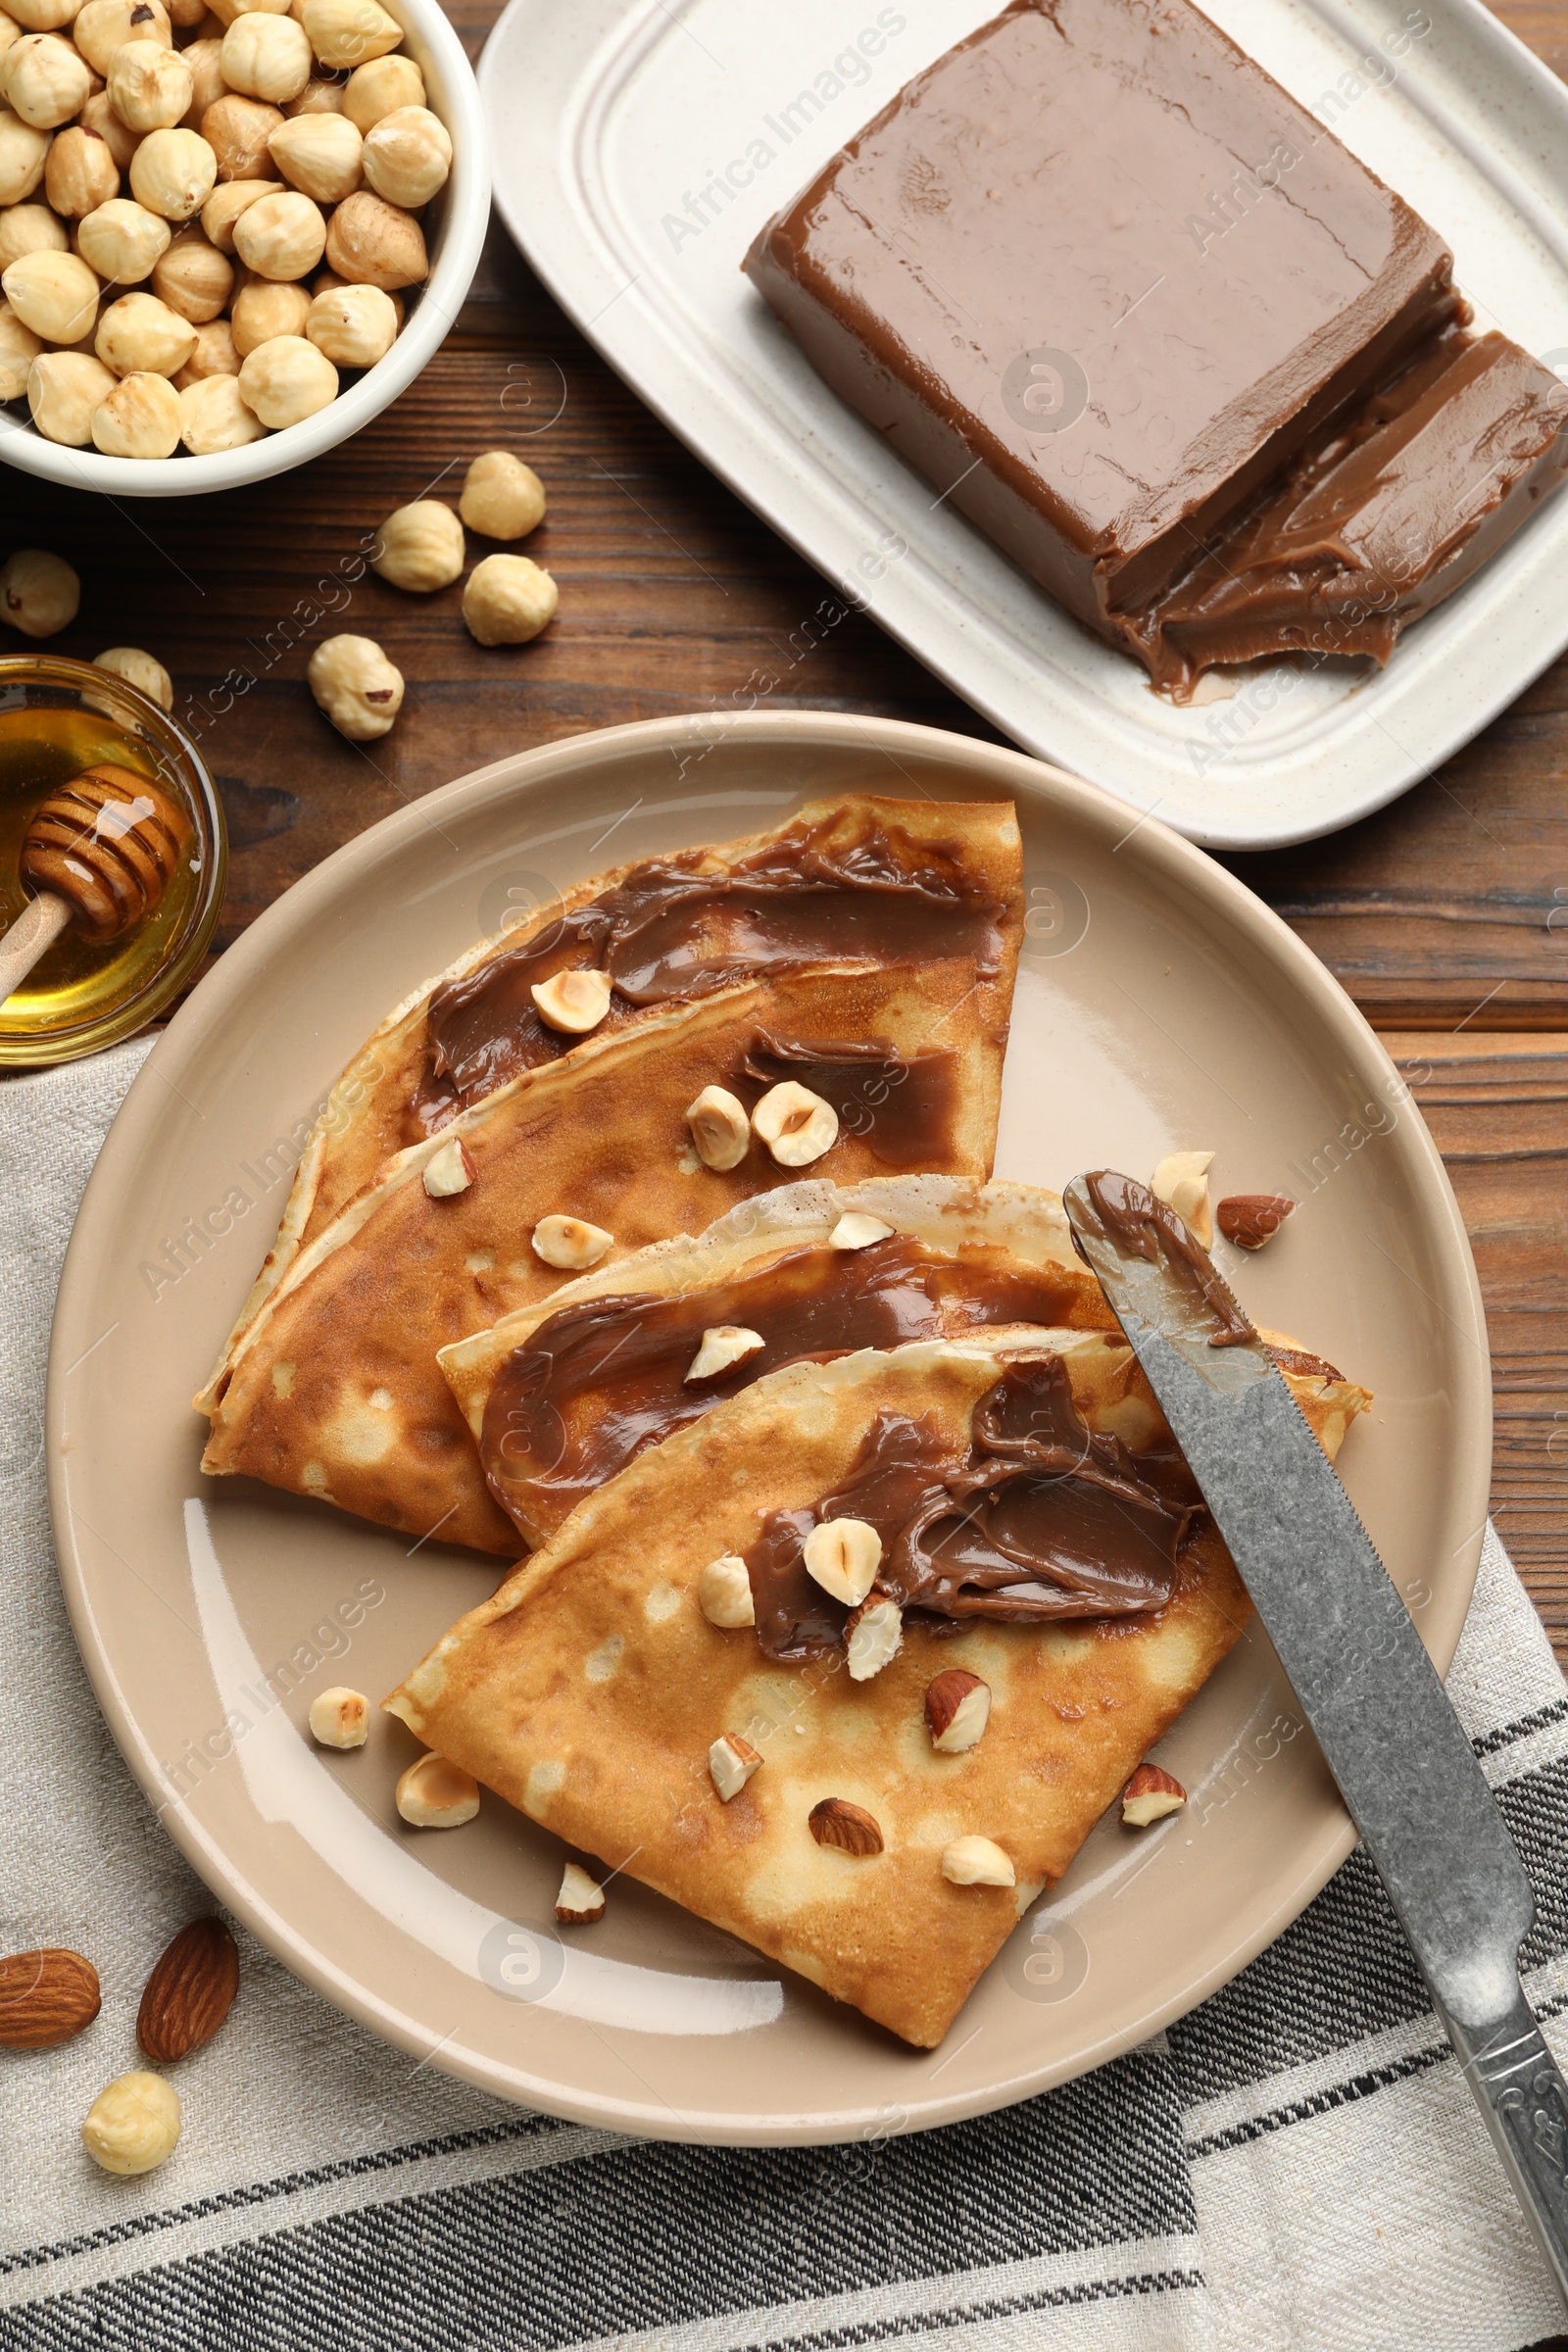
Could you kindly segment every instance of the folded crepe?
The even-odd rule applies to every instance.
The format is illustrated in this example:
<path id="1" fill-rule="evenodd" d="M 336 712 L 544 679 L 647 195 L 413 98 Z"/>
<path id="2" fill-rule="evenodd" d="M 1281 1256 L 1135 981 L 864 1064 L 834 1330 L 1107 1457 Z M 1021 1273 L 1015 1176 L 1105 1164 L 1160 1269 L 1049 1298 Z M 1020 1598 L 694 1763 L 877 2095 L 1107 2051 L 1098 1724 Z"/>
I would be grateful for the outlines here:
<path id="1" fill-rule="evenodd" d="M 440 1352 L 440 1366 L 474 1438 L 489 1490 L 531 1545 L 546 1542 L 575 1503 L 646 1448 L 786 1363 L 1009 1325 L 1118 1329 L 1098 1283 L 1076 1252 L 1058 1195 L 1026 1185 L 917 1175 L 840 1186 L 819 1178 L 786 1186 L 729 1211 L 700 1236 L 661 1243 L 592 1272 Z M 750 1351 L 707 1374 L 698 1367 L 707 1332 L 737 1332 Z"/>
<path id="2" fill-rule="evenodd" d="M 1029 1902 L 1062 1874 L 1097 1820 L 1238 1638 L 1251 1607 L 1129 1348 L 1105 1333 L 1016 1331 L 787 1366 L 675 1433 L 579 1503 L 552 1541 L 454 1628 L 384 1703 L 422 1739 L 564 1840 L 649 1885 L 920 2046 L 935 2046 Z M 901 1646 L 869 1679 L 854 1680 L 848 1610 L 806 1572 L 803 1545 L 816 1524 L 847 1517 L 876 1528 L 882 1556 L 867 1608 L 903 1610 Z M 976 1743 L 957 1754 L 934 1746 L 931 1685 L 955 1670 L 987 1686 L 990 1715 Z M 1322 1364 L 1286 1377 L 1331 1456 L 1367 1395 Z M 755 1625 L 710 1623 L 699 1596 L 705 1569 L 721 1554 L 745 1559 Z M 943 1858 L 968 1838 L 999 1847 L 1015 1884 L 954 1884 Z M 726 1741 L 716 1767 L 761 1759 L 726 1802 L 709 1751 Z"/>
<path id="3" fill-rule="evenodd" d="M 980 1023 L 1004 1043 L 1022 928 L 1020 837 L 1011 803 L 907 801 L 846 793 L 809 803 L 780 825 L 738 841 L 634 861 L 573 885 L 497 936 L 484 940 L 394 1009 L 341 1074 L 307 1143 L 275 1240 L 232 1334 L 236 1338 L 304 1248 L 402 1152 L 526 1070 L 582 1053 L 582 1042 L 542 1022 L 530 990 L 565 970 L 600 968 L 613 981 L 609 1012 L 594 1039 L 655 1020 L 674 1002 L 693 1000 L 739 982 L 856 958 L 886 968 L 931 958 L 973 962 Z"/>
<path id="4" fill-rule="evenodd" d="M 882 970 L 864 965 L 796 972 L 708 996 L 590 1042 L 569 1057 L 529 1070 L 393 1160 L 300 1254 L 226 1352 L 196 1405 L 213 1419 L 202 1467 L 214 1474 L 244 1473 L 404 1531 L 516 1556 L 519 1533 L 487 1491 L 474 1446 L 436 1361 L 436 1351 L 557 1291 L 569 1278 L 536 1254 L 534 1229 L 550 1215 L 582 1220 L 612 1236 L 607 1262 L 675 1234 L 699 1232 L 742 1200 L 799 1178 L 756 1138 L 735 1169 L 714 1171 L 693 1152 L 683 1113 L 706 1085 L 720 1084 L 750 1108 L 767 1088 L 793 1074 L 838 1109 L 838 1137 L 815 1167 L 842 1184 L 914 1167 L 982 1181 L 991 1171 L 1004 1042 L 982 1018 L 972 962 L 954 960 Z M 432 1199 L 424 1171 L 458 1138 L 473 1173 L 466 1190 Z"/>

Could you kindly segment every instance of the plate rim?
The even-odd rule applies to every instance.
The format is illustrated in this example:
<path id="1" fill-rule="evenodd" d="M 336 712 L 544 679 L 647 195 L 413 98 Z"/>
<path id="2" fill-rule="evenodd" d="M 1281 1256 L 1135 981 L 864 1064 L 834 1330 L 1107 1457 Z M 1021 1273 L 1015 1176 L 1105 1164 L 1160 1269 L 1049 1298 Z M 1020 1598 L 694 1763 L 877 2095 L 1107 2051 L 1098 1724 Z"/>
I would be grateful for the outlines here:
<path id="1" fill-rule="evenodd" d="M 863 2132 L 869 2111 L 751 2115 L 683 2113 L 674 2131 L 669 2106 L 583 2090 L 510 2069 L 503 2081 L 494 2062 L 440 2043 L 434 2034 L 349 1976 L 248 1882 L 243 1855 L 231 1853 L 185 1809 L 169 1806 L 160 1766 L 120 1685 L 112 1646 L 100 1641 L 91 1592 L 65 1490 L 64 1385 L 100 1248 L 95 1229 L 113 1213 L 149 1123 L 157 1118 L 187 1040 L 198 1045 L 245 994 L 257 968 L 356 876 L 441 819 L 503 800 L 520 802 L 563 770 L 632 745 L 675 753 L 691 745 L 693 717 L 677 715 L 591 731 L 503 758 L 395 811 L 329 856 L 265 910 L 204 979 L 156 1042 L 115 1115 L 81 1199 L 61 1272 L 48 1359 L 45 1423 L 50 1516 L 60 1579 L 81 1659 L 116 1744 L 175 1843 L 208 1886 L 289 1971 L 377 2036 L 492 2095 L 581 2124 L 656 2138 L 734 2145 L 830 2145 Z M 934 753 L 964 764 L 975 787 L 1066 808 L 1095 833 L 1127 835 L 1123 802 L 1019 750 L 918 724 L 825 710 L 701 714 L 701 725 L 731 740 L 924 757 Z M 927 2130 L 996 2111 L 1075 2079 L 1133 2048 L 1199 2005 L 1277 1938 L 1353 1850 L 1357 1833 L 1343 1814 L 1272 1907 L 1232 1939 L 1222 1956 L 1130 2025 L 1057 2062 L 910 2107 L 901 2131 Z M 1349 1071 L 1382 1085 L 1397 1073 L 1379 1039 L 1339 983 L 1278 915 L 1222 865 L 1155 818 L 1137 824 L 1138 860 L 1271 956 L 1346 1053 Z M 1453 1632 L 1431 1644 L 1441 1673 L 1446 1675 L 1470 1602 L 1484 1541 L 1492 1465 L 1491 1352 L 1471 1348 L 1455 1357 L 1455 1508 L 1474 1513 L 1474 1533 L 1460 1548 Z M 1462 1329 L 1487 1330 L 1478 1277 L 1451 1185 L 1422 1118 L 1398 1122 L 1407 1174 L 1423 1205 L 1441 1280 L 1440 1310 Z"/>
<path id="2" fill-rule="evenodd" d="M 644 271 L 612 292 L 609 277 L 593 288 L 594 306 L 579 297 L 571 267 L 544 234 L 539 205 L 513 190 L 499 134 L 493 200 L 510 235 L 572 323 L 634 394 L 704 466 L 836 590 L 1027 755 L 1049 760 L 1066 748 L 1021 732 L 1018 709 L 969 675 L 963 659 L 965 631 L 916 625 L 917 610 L 874 610 L 827 543 L 836 527 L 822 513 L 826 493 L 811 492 L 802 510 L 799 466 L 785 449 L 705 419 L 650 363 L 668 360 L 674 347 L 662 318 L 623 301 Z M 1463 699 L 1419 746 L 1368 768 L 1369 753 L 1359 759 L 1366 778 L 1303 822 L 1287 815 L 1262 825 L 1196 812 L 1168 819 L 1191 840 L 1223 853 L 1278 850 L 1331 835 L 1385 809 L 1459 753 L 1531 685 L 1568 644 L 1568 612 L 1551 603 L 1548 582 L 1568 537 L 1567 490 L 1554 516 L 1537 515 L 1484 570 L 1479 586 L 1494 593 L 1500 564 L 1511 560 L 1517 572 L 1505 634 L 1533 643 L 1522 668 L 1503 676 L 1494 660 L 1476 662 Z M 1512 91 L 1549 109 L 1568 129 L 1568 89 L 1480 0 L 1431 0 L 1494 61 Z M 489 35 L 477 69 L 481 106 L 501 131 L 503 60 L 513 29 L 540 0 L 510 0 Z M 1123 781 L 1099 785 L 1135 809 L 1170 808 L 1182 757 L 1194 740 L 1174 741 L 1147 798 Z M 1345 40 L 1356 5 L 1371 19 L 1366 0 L 1304 0 L 1311 12 Z M 837 416 L 862 431 L 860 419 L 824 387 L 805 439 L 813 439 L 823 417 Z M 1474 147 L 1454 132 L 1441 91 L 1415 101 L 1457 149 Z M 579 224 L 572 209 L 569 231 L 581 270 L 601 231 Z M 1374 671 L 1334 709 L 1352 711 L 1359 695 L 1390 674 Z M 1469 581 L 1442 608 L 1450 633 L 1459 599 L 1478 586 Z M 1504 160 L 1494 185 L 1509 194 L 1518 176 Z M 650 0 L 642 19 L 670 18 L 662 0 Z M 1469 646 L 1487 635 L 1484 614 L 1464 634 Z M 1058 726 L 1073 727 L 1068 698 L 1057 710 Z M 1020 592 L 1046 594 L 1017 570 Z M 975 525 L 975 543 L 1004 561 Z M 630 20 L 636 0 L 611 0 Z M 1288 763 L 1299 756 L 1286 744 L 1277 756 Z M 1393 690 L 1411 676 L 1408 657 Z M 1441 654 L 1430 667 L 1441 673 L 1450 664 Z M 610 60 L 617 68 L 630 31 Z M 1562 239 L 1546 238 L 1561 260 Z M 1531 189 L 1532 215 L 1544 208 Z"/>

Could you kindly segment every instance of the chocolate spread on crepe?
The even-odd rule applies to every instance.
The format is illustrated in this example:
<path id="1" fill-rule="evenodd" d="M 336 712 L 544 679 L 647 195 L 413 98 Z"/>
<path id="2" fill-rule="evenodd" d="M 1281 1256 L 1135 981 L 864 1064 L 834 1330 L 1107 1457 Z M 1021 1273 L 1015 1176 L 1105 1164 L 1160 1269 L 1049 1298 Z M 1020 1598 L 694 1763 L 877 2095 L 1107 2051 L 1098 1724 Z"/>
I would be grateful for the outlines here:
<path id="1" fill-rule="evenodd" d="M 1115 1171 L 1099 1171 L 1086 1176 L 1090 1198 L 1103 1230 L 1120 1250 L 1156 1266 L 1163 1260 L 1179 1273 L 1216 1323 L 1210 1347 L 1245 1345 L 1258 1336 L 1183 1218 L 1146 1186 Z"/>
<path id="2" fill-rule="evenodd" d="M 705 995 L 739 981 L 820 962 L 865 959 L 881 964 L 943 956 L 971 958 L 981 981 L 995 982 L 1003 966 L 1004 906 L 967 863 L 962 838 L 916 840 L 885 817 L 866 813 L 849 833 L 834 811 L 716 872 L 706 849 L 640 862 L 591 901 L 567 910 L 524 941 L 438 990 L 429 1001 L 427 1067 L 412 1107 L 411 1142 L 526 1069 L 564 1054 L 581 1041 L 547 1027 L 533 1003 L 530 988 L 563 970 L 592 966 L 608 972 L 613 984 L 612 1018 L 617 1026 L 635 1009 Z M 844 1054 L 870 1053 L 870 1047 L 846 1047 Z"/>
<path id="3" fill-rule="evenodd" d="M 920 73 L 757 238 L 745 268 L 827 382 L 1076 617 L 1145 662 L 1156 683 L 1183 697 L 1210 663 L 1300 651 L 1387 658 L 1400 630 L 1487 560 L 1568 466 L 1561 388 L 1547 370 L 1499 335 L 1469 346 L 1454 330 L 1469 321 L 1443 240 L 1188 0 L 1020 0 Z"/>
<path id="4" fill-rule="evenodd" d="M 956 1255 L 899 1234 L 856 1251 L 821 1245 L 786 1251 L 760 1270 L 707 1289 L 662 1298 L 640 1294 L 600 1297 L 564 1307 L 541 1323 L 499 1368 L 485 1407 L 478 1450 L 492 1492 L 505 1508 L 561 1514 L 644 1450 L 781 1365 L 804 1359 L 822 1361 L 864 1348 L 885 1350 L 914 1340 L 1009 1325 L 1058 1325 L 1078 1321 L 1082 1290 L 1070 1269 L 1027 1264 L 1004 1250 L 966 1246 Z M 762 1348 L 712 1379 L 691 1384 L 685 1376 L 707 1330 L 723 1324 L 757 1332 Z"/>
<path id="5" fill-rule="evenodd" d="M 877 1530 L 884 1549 L 876 1586 L 906 1609 L 951 1619 L 986 1619 L 1021 1624 L 1126 1617 L 1160 1608 L 1172 1598 L 1181 1548 L 1200 1498 L 1181 1457 L 1164 1450 L 1151 1473 L 1113 1435 L 1090 1430 L 1076 1409 L 1064 1361 L 1051 1355 L 1010 1366 L 975 1407 L 969 1445 L 957 1449 L 938 1423 L 885 1411 L 872 1423 L 845 1485 L 809 1508 L 774 1511 L 746 1555 L 760 1647 L 772 1658 L 804 1658 L 841 1648 L 850 1611 L 817 1587 L 805 1568 L 802 1545 L 815 1523 L 841 1517 L 863 1519 Z"/>

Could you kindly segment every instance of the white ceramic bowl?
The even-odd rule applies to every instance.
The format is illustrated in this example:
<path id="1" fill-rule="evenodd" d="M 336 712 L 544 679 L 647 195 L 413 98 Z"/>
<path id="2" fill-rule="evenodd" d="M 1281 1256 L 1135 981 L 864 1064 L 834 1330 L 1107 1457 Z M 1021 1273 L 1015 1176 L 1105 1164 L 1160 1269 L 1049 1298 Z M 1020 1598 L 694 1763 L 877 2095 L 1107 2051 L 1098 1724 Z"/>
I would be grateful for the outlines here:
<path id="1" fill-rule="evenodd" d="M 229 489 L 287 471 L 350 438 L 403 391 L 431 359 L 453 324 L 477 268 L 489 216 L 490 172 L 487 138 L 471 68 L 439 0 L 383 0 L 406 30 L 405 49 L 421 68 L 432 106 L 452 134 L 453 170 L 427 220 L 431 273 L 410 306 L 406 324 L 387 356 L 323 410 L 299 424 L 267 435 L 239 449 L 204 457 L 181 454 L 163 460 L 134 461 L 55 443 L 33 430 L 23 403 L 0 408 L 0 461 L 65 486 L 123 497 L 177 497 Z"/>

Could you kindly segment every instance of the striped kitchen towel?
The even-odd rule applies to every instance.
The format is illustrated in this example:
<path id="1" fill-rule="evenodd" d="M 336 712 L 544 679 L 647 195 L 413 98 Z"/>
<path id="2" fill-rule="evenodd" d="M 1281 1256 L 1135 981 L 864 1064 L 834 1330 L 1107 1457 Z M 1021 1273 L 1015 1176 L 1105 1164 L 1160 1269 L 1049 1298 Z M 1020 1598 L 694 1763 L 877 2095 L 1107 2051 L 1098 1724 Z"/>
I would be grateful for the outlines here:
<path id="1" fill-rule="evenodd" d="M 104 2080 L 135 2063 L 134 2003 L 154 1957 L 204 1896 L 117 1756 L 80 1668 L 55 1579 L 43 1488 L 42 1382 L 51 1305 L 74 1206 L 108 1123 L 145 1050 L 134 1045 L 68 1069 L 0 1084 L 0 1739 L 6 1763 L 0 1887 L 3 1949 L 65 1943 L 96 1957 L 107 1994 L 97 2023 L 60 2050 L 0 2055 L 0 2347 L 6 2352 L 518 2352 L 593 2344 L 667 2352 L 831 2352 L 923 2338 L 1002 2352 L 1514 2352 L 1551 2337 L 1561 2317 L 1371 1868 L 1354 1855 L 1293 1929 L 1229 1986 L 1157 2040 L 1071 2085 L 999 2115 L 939 2132 L 817 2150 L 733 2151 L 633 2142 L 507 2108 L 378 2044 L 301 1986 L 241 1933 L 245 1994 L 220 2037 L 180 2069 L 188 2131 L 168 2166 L 138 2180 L 105 2177 L 80 2152 L 75 2126 Z M 1568 1982 L 1568 1697 L 1537 1618 L 1492 1535 L 1450 1688 L 1537 1884 L 1541 1917 L 1526 1953 L 1529 1991 L 1561 2057 Z"/>

